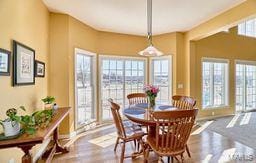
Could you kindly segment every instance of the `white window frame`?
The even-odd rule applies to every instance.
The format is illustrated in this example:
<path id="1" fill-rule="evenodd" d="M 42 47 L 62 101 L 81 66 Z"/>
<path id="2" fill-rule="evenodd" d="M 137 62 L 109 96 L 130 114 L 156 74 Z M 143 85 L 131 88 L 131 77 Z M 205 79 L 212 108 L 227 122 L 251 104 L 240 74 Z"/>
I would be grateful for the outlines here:
<path id="1" fill-rule="evenodd" d="M 145 68 L 144 74 L 144 78 L 145 84 L 147 84 L 148 74 L 148 67 L 147 62 L 148 64 L 148 59 L 144 57 L 140 57 L 126 56 L 108 55 L 100 54 L 99 56 L 98 71 L 99 69 L 98 78 L 99 86 L 98 91 L 99 109 L 99 121 L 100 123 L 105 122 L 112 121 L 112 119 L 109 119 L 103 120 L 102 113 L 102 96 L 101 92 L 102 88 L 102 81 L 101 77 L 102 73 L 102 61 L 105 59 L 109 59 L 109 60 L 113 59 L 118 60 L 136 60 L 143 61 L 144 63 L 144 70 Z M 123 94 L 125 93 L 124 91 Z"/>
<path id="2" fill-rule="evenodd" d="M 168 60 L 169 64 L 169 74 L 168 72 L 169 80 L 168 78 L 169 82 L 168 80 L 169 88 L 169 96 L 168 98 L 170 102 L 171 100 L 171 98 L 173 94 L 173 80 L 172 82 L 173 76 L 172 77 L 173 73 L 172 72 L 173 68 L 172 55 L 164 55 L 166 56 L 156 57 L 150 57 L 149 60 L 149 68 L 150 74 L 149 83 L 152 83 L 152 85 L 154 81 L 153 76 L 154 76 L 153 72 L 154 74 L 153 60 Z"/>
<path id="3" fill-rule="evenodd" d="M 201 88 L 202 98 L 201 103 L 202 107 L 204 110 L 211 109 L 217 109 L 228 108 L 229 106 L 229 60 L 227 59 L 213 58 L 203 57 L 201 60 Z M 223 105 L 215 105 L 203 106 L 203 73 L 203 64 L 204 62 L 219 63 L 225 63 L 227 64 L 227 68 L 225 72 L 225 97 L 225 104 Z M 211 78 L 211 84 L 212 82 L 211 90 L 210 94 L 214 94 L 214 87 L 212 74 Z M 212 104 L 214 100 L 214 95 L 211 95 L 212 98 L 210 100 Z M 212 71 L 215 71 L 211 68 L 210 70 L 213 75 L 214 72 Z"/>
<path id="4" fill-rule="evenodd" d="M 247 65 L 251 65 L 256 66 L 256 61 L 240 60 L 235 60 L 235 82 L 234 80 L 235 84 L 235 107 L 238 107 L 237 106 L 236 104 L 237 100 L 236 96 L 237 94 L 236 85 L 236 83 L 237 85 L 236 80 L 237 64 Z M 243 96 L 244 99 L 243 100 L 243 107 L 241 111 L 244 112 L 242 111 L 247 111 L 246 108 L 246 85 L 245 83 L 243 87 L 244 91 L 243 89 L 244 93 L 243 91 L 244 98 Z M 246 79 L 246 74 L 244 74 L 245 76 Z M 237 108 L 236 108 L 236 112 L 237 110 Z"/>
<path id="5" fill-rule="evenodd" d="M 96 63 L 97 57 L 96 53 L 95 53 L 78 48 L 75 48 L 74 51 L 74 89 L 75 107 L 75 128 L 76 130 L 86 126 L 97 121 L 98 120 L 97 117 L 97 92 L 96 81 L 97 75 L 93 73 L 91 73 L 92 84 L 93 88 L 93 105 L 95 112 L 95 121 L 93 121 L 87 124 L 86 123 L 82 125 L 78 125 L 78 116 L 77 105 L 78 101 L 77 92 L 77 83 L 76 79 L 77 79 L 76 69 L 77 63 L 76 58 L 77 54 L 88 56 L 92 57 L 92 61 L 91 68 L 92 72 L 95 71 L 97 72 L 97 68 Z"/>
<path id="6" fill-rule="evenodd" d="M 237 34 L 243 36 L 249 37 L 256 38 L 256 18 L 252 19 L 251 19 L 241 22 L 242 23 L 238 24 L 237 29 Z M 249 21 L 254 21 L 253 28 L 253 37 L 251 34 L 250 36 L 246 28 L 247 24 L 245 24 Z M 244 30 L 241 34 L 239 28 L 241 27 L 239 26 L 244 26 Z"/>

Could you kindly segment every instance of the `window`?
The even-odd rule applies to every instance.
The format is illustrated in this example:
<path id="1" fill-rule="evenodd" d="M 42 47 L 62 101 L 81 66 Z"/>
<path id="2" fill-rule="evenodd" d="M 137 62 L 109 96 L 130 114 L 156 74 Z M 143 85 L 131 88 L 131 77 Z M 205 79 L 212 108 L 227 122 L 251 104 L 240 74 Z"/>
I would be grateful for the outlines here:
<path id="1" fill-rule="evenodd" d="M 121 109 L 129 103 L 126 99 L 126 96 L 131 93 L 139 92 L 143 92 L 143 87 L 145 83 L 145 63 L 146 63 L 144 59 L 139 59 L 123 58 L 123 59 L 107 57 L 102 57 L 101 60 L 101 99 L 102 119 L 107 120 L 111 118 L 111 113 L 107 99 L 111 98 L 120 105 Z"/>
<path id="2" fill-rule="evenodd" d="M 156 99 L 157 103 L 166 104 L 167 104 L 170 102 L 172 89 L 171 88 L 171 58 L 169 55 L 168 57 L 152 58 L 151 63 L 151 76 L 152 84 L 158 86 L 160 89 L 160 91 L 157 98 Z"/>
<path id="3" fill-rule="evenodd" d="M 202 84 L 203 86 L 202 91 L 203 98 L 202 96 L 203 101 L 202 106 L 203 104 L 203 108 L 207 108 L 224 106 L 228 105 L 228 61 L 220 59 L 203 59 L 202 68 Z"/>
<path id="4" fill-rule="evenodd" d="M 256 108 L 256 63 L 243 61 L 237 61 L 236 64 L 236 111 L 242 111 L 251 110 Z"/>
<path id="5" fill-rule="evenodd" d="M 256 37 L 256 19 L 252 19 L 250 20 L 249 20 L 239 24 L 238 27 L 238 34 L 246 36 L 255 37 Z"/>
<path id="6" fill-rule="evenodd" d="M 96 69 L 93 65 L 95 64 L 95 54 L 79 49 L 75 49 L 75 73 L 76 71 L 75 78 L 75 83 L 76 87 L 75 89 L 76 95 L 75 93 L 76 99 L 76 128 L 78 128 L 82 126 L 92 122 L 96 120 L 96 114 L 95 105 L 94 101 L 95 101 L 94 95 L 95 85 L 95 77 L 92 72 Z"/>

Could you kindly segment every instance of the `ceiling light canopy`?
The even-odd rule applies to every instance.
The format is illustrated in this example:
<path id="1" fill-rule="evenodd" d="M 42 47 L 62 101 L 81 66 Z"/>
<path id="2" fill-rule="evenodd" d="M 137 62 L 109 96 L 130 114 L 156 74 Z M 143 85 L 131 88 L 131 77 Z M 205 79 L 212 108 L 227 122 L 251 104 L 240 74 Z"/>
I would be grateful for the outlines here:
<path id="1" fill-rule="evenodd" d="M 153 46 L 152 39 L 152 0 L 147 0 L 147 19 L 148 27 L 147 25 L 148 31 L 148 35 L 147 37 L 149 45 L 147 48 L 139 52 L 139 55 L 150 57 L 160 56 L 164 54 L 163 53 Z"/>

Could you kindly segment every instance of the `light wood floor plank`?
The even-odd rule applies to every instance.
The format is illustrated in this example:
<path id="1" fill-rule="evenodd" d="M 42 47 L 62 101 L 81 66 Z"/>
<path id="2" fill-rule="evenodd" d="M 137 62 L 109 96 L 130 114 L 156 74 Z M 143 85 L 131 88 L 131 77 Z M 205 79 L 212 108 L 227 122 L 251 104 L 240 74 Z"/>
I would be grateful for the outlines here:
<path id="1" fill-rule="evenodd" d="M 196 135 L 191 136 L 188 143 L 192 157 L 193 158 L 189 158 L 185 153 L 185 163 L 203 163 L 210 162 L 214 163 L 223 162 L 256 162 L 256 153 L 253 149 L 246 146 L 214 132 L 208 131 L 207 129 Z M 114 127 L 112 128 L 104 129 L 94 133 L 83 136 L 77 139 L 74 143 L 70 145 L 70 152 L 67 154 L 56 156 L 53 161 L 55 163 L 118 163 L 119 159 L 120 149 L 119 146 L 116 155 L 113 150 L 114 144 L 111 145 L 104 148 L 98 145 L 88 142 L 94 139 L 98 141 L 97 137 L 98 138 L 108 134 L 112 134 L 116 131 Z M 141 157 L 133 160 L 131 159 L 125 159 L 125 163 L 139 163 L 143 162 L 143 158 Z M 154 163 L 157 162 L 157 158 L 151 151 L 150 158 L 150 162 Z M 127 146 L 127 152 L 132 152 L 132 144 Z M 254 161 L 250 161 L 253 156 Z M 163 161 L 167 162 L 166 157 Z M 197 127 L 193 130 L 195 130 L 199 127 Z"/>

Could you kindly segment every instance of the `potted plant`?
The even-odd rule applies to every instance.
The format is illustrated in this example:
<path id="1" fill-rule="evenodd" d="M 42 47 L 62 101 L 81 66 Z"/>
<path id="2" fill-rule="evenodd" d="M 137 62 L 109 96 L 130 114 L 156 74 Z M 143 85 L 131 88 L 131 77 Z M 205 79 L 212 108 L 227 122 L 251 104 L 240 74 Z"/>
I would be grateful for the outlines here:
<path id="1" fill-rule="evenodd" d="M 45 109 L 47 110 L 42 110 L 34 112 L 32 115 L 29 115 L 21 116 L 20 125 L 21 123 L 22 127 L 27 134 L 32 135 L 36 133 L 36 131 L 38 128 L 47 127 L 51 120 L 52 120 L 53 114 L 53 109 Z"/>
<path id="2" fill-rule="evenodd" d="M 18 116 L 17 113 L 17 109 L 13 108 L 11 108 L 6 111 L 6 114 L 8 118 L 7 118 L 4 120 L 0 120 L 0 124 L 3 126 L 4 130 L 4 134 L 6 137 L 18 135 L 20 131 L 20 126 L 21 116 Z M 25 108 L 22 106 L 21 106 L 18 108 L 22 110 L 25 111 Z"/>
<path id="3" fill-rule="evenodd" d="M 52 106 L 55 101 L 55 97 L 51 96 L 48 96 L 42 99 L 42 101 L 43 101 L 45 105 L 45 109 L 50 108 L 52 108 Z"/>
<path id="4" fill-rule="evenodd" d="M 17 110 L 19 110 L 15 108 L 11 108 L 6 111 L 7 118 L 4 120 L 0 120 L 0 124 L 3 126 L 4 130 L 4 136 L 6 137 L 10 137 L 18 135 L 24 131 L 26 133 L 30 135 L 34 134 L 38 128 L 47 127 L 48 125 L 51 121 L 54 114 L 54 113 L 53 109 L 42 110 L 34 112 L 32 115 L 25 115 L 21 116 L 17 115 Z M 20 106 L 19 109 L 26 111 L 25 107 L 24 106 Z"/>
<path id="5" fill-rule="evenodd" d="M 149 103 L 150 108 L 153 108 L 155 105 L 155 100 L 159 91 L 159 88 L 155 86 L 151 85 L 145 85 L 144 88 L 145 94 L 147 95 Z"/>

